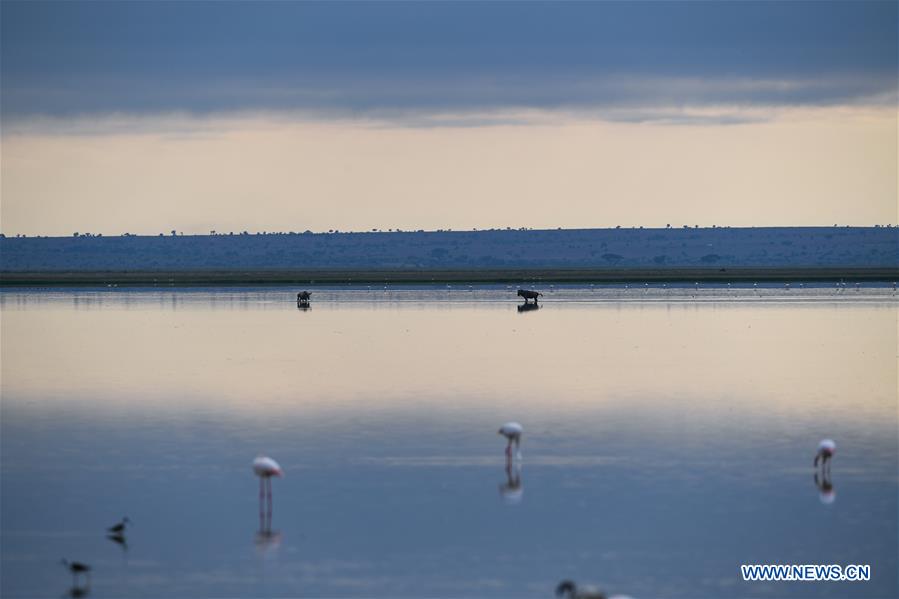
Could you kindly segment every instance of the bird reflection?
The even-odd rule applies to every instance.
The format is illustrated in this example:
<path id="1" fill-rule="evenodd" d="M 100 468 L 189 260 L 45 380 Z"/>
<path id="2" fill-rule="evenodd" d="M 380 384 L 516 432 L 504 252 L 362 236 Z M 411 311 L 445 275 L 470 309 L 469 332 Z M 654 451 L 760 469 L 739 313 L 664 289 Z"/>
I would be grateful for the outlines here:
<path id="1" fill-rule="evenodd" d="M 507 455 L 505 469 L 506 477 L 506 481 L 499 485 L 499 492 L 504 502 L 511 505 L 517 504 L 521 502 L 523 498 L 523 487 L 521 477 L 521 467 L 519 462 L 513 460 L 511 455 Z"/>
<path id="2" fill-rule="evenodd" d="M 83 586 L 74 586 L 70 588 L 65 596 L 68 597 L 75 598 L 86 597 L 90 592 L 90 587 L 88 583 Z"/>
<path id="3" fill-rule="evenodd" d="M 529 303 L 521 304 L 517 306 L 517 311 L 520 313 L 538 310 L 543 307 L 535 302 L 536 303 Z"/>
<path id="4" fill-rule="evenodd" d="M 819 491 L 819 498 L 822 504 L 828 505 L 833 503 L 835 501 L 836 495 L 833 484 L 830 478 L 830 470 L 825 470 L 821 472 L 815 472 L 814 477 L 814 482 Z"/>
<path id="5" fill-rule="evenodd" d="M 263 554 L 272 549 L 276 549 L 280 546 L 282 538 L 281 532 L 276 530 L 272 530 L 271 525 L 271 511 L 265 517 L 260 510 L 260 528 L 256 533 L 254 537 L 254 542 L 258 551 Z"/>
<path id="6" fill-rule="evenodd" d="M 121 533 L 109 533 L 106 538 L 111 541 L 119 545 L 124 552 L 128 552 L 128 545 L 126 537 Z"/>
<path id="7" fill-rule="evenodd" d="M 260 496 L 259 509 L 259 528 L 254 537 L 254 542 L 257 548 L 261 553 L 265 553 L 271 549 L 277 549 L 280 545 L 282 536 L 280 531 L 272 530 L 272 521 L 273 511 L 271 503 L 266 503 Z"/>

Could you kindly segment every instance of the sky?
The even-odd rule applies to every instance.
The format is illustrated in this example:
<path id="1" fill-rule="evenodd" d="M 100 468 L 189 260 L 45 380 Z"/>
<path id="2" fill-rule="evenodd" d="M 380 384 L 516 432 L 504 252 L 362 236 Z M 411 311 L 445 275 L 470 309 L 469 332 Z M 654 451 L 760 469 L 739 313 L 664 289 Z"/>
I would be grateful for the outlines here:
<path id="1" fill-rule="evenodd" d="M 460 229 L 506 227 L 564 228 L 680 225 L 871 225 L 897 222 L 897 4 L 893 2 L 339 2 L 4 2 L 0 6 L 0 229 L 6 234 L 134 233 L 281 230 Z"/>

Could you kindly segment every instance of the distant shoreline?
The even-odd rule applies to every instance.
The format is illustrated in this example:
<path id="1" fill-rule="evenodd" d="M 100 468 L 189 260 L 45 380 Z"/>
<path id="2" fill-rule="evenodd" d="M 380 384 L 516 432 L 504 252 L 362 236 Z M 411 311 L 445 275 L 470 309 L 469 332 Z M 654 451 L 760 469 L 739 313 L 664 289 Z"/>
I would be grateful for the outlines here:
<path id="1" fill-rule="evenodd" d="M 673 268 L 637 268 L 573 269 L 396 269 L 244 270 L 116 271 L 0 272 L 0 286 L 132 285 L 193 285 L 336 284 L 404 283 L 409 284 L 452 283 L 616 283 L 643 282 L 723 282 L 852 281 L 893 281 L 899 279 L 899 267 L 797 267 Z"/>

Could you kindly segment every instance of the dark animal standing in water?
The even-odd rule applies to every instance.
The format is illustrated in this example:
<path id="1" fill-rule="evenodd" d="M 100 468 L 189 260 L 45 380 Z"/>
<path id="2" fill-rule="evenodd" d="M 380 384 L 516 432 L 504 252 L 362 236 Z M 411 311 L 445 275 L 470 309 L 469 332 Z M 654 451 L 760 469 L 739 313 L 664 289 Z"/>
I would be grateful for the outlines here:
<path id="1" fill-rule="evenodd" d="M 87 576 L 89 584 L 91 567 L 88 565 L 78 562 L 70 562 L 64 559 L 60 562 L 65 566 L 66 566 L 73 576 L 73 587 L 77 588 L 78 587 L 77 583 L 79 575 L 83 573 Z"/>
<path id="2" fill-rule="evenodd" d="M 297 294 L 297 305 L 308 305 L 309 301 L 310 301 L 311 293 L 307 291 L 304 291 Z"/>
<path id="3" fill-rule="evenodd" d="M 535 304 L 537 303 L 538 299 L 542 294 L 536 291 L 519 289 L 517 292 L 517 295 L 524 298 L 527 304 L 529 299 L 533 299 Z"/>

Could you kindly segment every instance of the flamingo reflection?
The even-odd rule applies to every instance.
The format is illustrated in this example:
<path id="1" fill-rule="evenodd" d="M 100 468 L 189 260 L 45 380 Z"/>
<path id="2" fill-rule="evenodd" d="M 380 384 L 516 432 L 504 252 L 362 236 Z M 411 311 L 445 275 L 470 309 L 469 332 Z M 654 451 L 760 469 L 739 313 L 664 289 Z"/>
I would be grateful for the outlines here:
<path id="1" fill-rule="evenodd" d="M 828 505 L 833 503 L 835 501 L 836 495 L 830 476 L 829 470 L 826 470 L 820 473 L 815 471 L 814 478 L 814 482 L 819 491 L 819 498 L 822 504 Z"/>
<path id="2" fill-rule="evenodd" d="M 505 503 L 512 505 L 520 503 L 523 498 L 523 487 L 521 479 L 521 467 L 519 462 L 513 462 L 511 456 L 507 456 L 505 468 L 506 477 L 506 481 L 499 485 L 499 491 L 501 496 Z"/>

